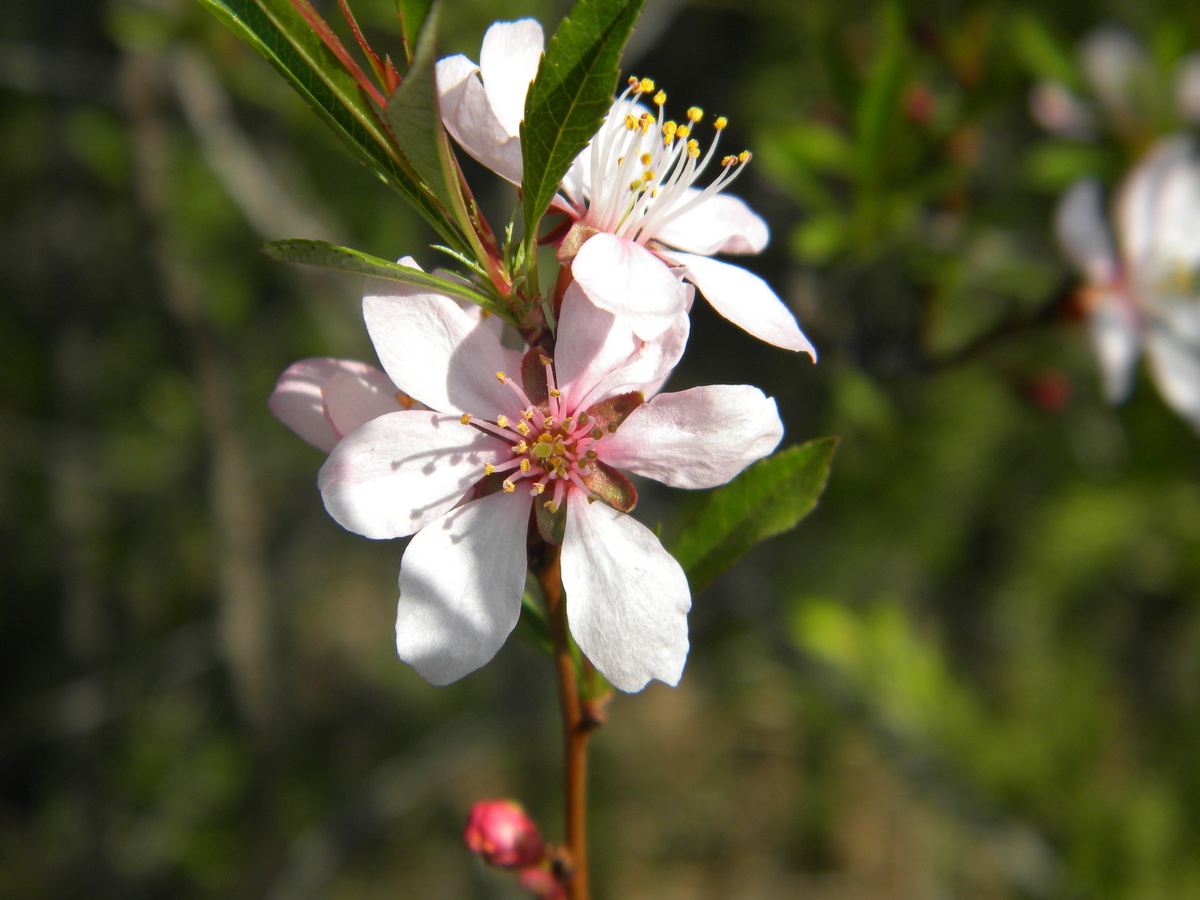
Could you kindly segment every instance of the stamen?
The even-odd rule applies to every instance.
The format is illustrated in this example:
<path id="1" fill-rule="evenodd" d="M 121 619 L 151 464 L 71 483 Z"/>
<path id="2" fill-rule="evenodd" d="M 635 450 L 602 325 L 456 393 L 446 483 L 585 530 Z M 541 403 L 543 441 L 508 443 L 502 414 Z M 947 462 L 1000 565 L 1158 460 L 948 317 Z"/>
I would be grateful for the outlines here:
<path id="1" fill-rule="evenodd" d="M 465 425 L 471 424 L 472 417 L 470 414 L 464 413 L 460 418 L 460 422 Z"/>

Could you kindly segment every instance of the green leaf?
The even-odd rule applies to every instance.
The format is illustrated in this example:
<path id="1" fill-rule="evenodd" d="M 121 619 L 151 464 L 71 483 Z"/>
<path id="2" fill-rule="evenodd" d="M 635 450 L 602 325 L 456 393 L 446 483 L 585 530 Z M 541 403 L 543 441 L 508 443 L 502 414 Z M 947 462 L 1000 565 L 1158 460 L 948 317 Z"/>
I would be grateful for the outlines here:
<path id="1" fill-rule="evenodd" d="M 1013 49 L 1034 76 L 1042 79 L 1059 82 L 1069 87 L 1081 87 L 1081 80 L 1071 51 L 1063 46 L 1042 20 L 1032 12 L 1025 11 L 1013 17 L 1010 31 Z"/>
<path id="2" fill-rule="evenodd" d="M 902 77 L 908 49 L 903 12 L 897 2 L 887 3 L 881 10 L 877 38 L 879 47 L 862 93 L 859 97 L 855 111 L 858 152 L 857 156 L 859 183 L 868 194 L 882 179 L 884 158 L 888 151 L 888 139 L 901 110 Z"/>
<path id="3" fill-rule="evenodd" d="M 440 235 L 457 248 L 466 249 L 463 241 L 445 213 L 420 184 L 359 85 L 337 57 L 321 40 L 289 0 L 198 0 L 211 12 L 276 68 L 292 86 L 346 144 L 379 178 L 406 198 Z"/>
<path id="4" fill-rule="evenodd" d="M 706 508 L 686 527 L 673 552 L 687 574 L 693 593 L 701 591 L 755 544 L 792 528 L 812 510 L 825 486 L 837 438 L 823 438 L 785 450 L 755 464 L 730 483 L 714 491 Z"/>
<path id="5" fill-rule="evenodd" d="M 452 281 L 376 257 L 357 250 L 315 240 L 286 240 L 266 243 L 260 251 L 270 259 L 338 269 L 401 282 L 435 291 L 471 302 L 493 313 L 508 318 L 508 312 L 466 283 Z"/>
<path id="6" fill-rule="evenodd" d="M 387 124 L 406 158 L 419 177 L 448 210 L 455 204 L 448 188 L 447 171 L 444 161 L 448 159 L 447 137 L 440 116 L 434 72 L 439 3 L 435 0 L 425 20 L 416 45 L 412 63 L 404 75 L 399 87 L 389 100 L 385 113 Z"/>
<path id="7" fill-rule="evenodd" d="M 423 26 L 424 21 L 429 12 L 432 5 L 432 0 L 397 0 L 396 5 L 401 24 L 402 36 L 405 46 L 406 60 L 411 64 L 413 56 L 413 49 L 416 45 Z"/>
<path id="8" fill-rule="evenodd" d="M 523 180 L 525 240 L 528 245 L 535 239 L 537 226 L 571 164 L 598 129 L 611 104 L 619 73 L 620 57 L 645 0 L 579 0 L 552 37 L 527 95 L 521 133 L 524 176 Z"/>

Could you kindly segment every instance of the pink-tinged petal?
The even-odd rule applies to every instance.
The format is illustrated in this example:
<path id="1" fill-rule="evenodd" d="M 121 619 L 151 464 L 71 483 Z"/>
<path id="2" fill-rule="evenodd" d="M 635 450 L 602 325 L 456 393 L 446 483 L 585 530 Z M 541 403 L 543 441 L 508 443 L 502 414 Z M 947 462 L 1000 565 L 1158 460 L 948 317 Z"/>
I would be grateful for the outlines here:
<path id="1" fill-rule="evenodd" d="M 520 124 L 523 118 L 526 95 L 530 85 L 536 74 L 544 46 L 544 36 L 540 25 L 534 18 L 509 22 L 498 22 L 490 26 L 483 39 L 480 55 L 480 72 L 488 99 L 497 119 L 509 135 L 518 136 Z"/>
<path id="2" fill-rule="evenodd" d="M 657 230 L 654 239 L 683 251 L 707 256 L 717 252 L 747 254 L 762 252 L 769 241 L 769 230 L 765 221 L 750 209 L 744 201 L 737 197 L 721 193 L 712 196 L 692 209 L 669 221 Z M 699 195 L 699 190 L 689 188 L 688 194 Z"/>
<path id="3" fill-rule="evenodd" d="M 648 395 L 654 393 L 682 356 L 691 326 L 686 315 L 680 314 L 672 325 L 651 341 L 642 340 L 635 334 L 627 321 L 595 307 L 574 282 L 566 291 L 560 313 L 555 358 L 555 369 L 566 407 L 570 409 L 584 409 L 602 399 L 632 390 L 641 390 Z"/>
<path id="4" fill-rule="evenodd" d="M 1094 118 L 1087 106 L 1064 85 L 1058 82 L 1044 82 L 1036 85 L 1030 93 L 1030 111 L 1036 122 L 1048 131 L 1066 137 L 1085 139 L 1091 137 L 1095 131 Z"/>
<path id="5" fill-rule="evenodd" d="M 1075 182 L 1061 199 L 1055 216 L 1055 229 L 1058 240 L 1066 256 L 1090 283 L 1098 285 L 1107 284 L 1117 277 L 1119 265 L 1104 207 L 1101 187 L 1095 180 L 1086 179 Z"/>
<path id="6" fill-rule="evenodd" d="M 708 301 L 717 312 L 755 337 L 781 348 L 808 353 L 815 363 L 817 357 L 816 350 L 801 331 L 793 315 L 765 281 L 745 269 L 720 261 L 701 256 L 674 252 L 660 254 L 667 260 L 688 267 L 686 277 Z"/>
<path id="7" fill-rule="evenodd" d="M 501 371 L 511 374 L 519 371 L 520 354 L 503 348 L 489 320 L 464 310 L 448 297 L 398 282 L 371 280 L 363 304 L 364 316 L 371 339 L 385 371 L 402 391 L 429 407 L 444 412 L 467 413 L 493 421 L 500 412 L 511 415 L 520 409 L 514 393 L 498 381 L 494 373 Z"/>
<path id="8" fill-rule="evenodd" d="M 680 488 L 703 489 L 726 483 L 752 463 L 772 453 L 784 434 L 775 401 L 754 387 L 742 385 L 711 385 L 660 395 L 632 412 L 613 435 L 607 437 L 597 446 L 603 462 Z"/>
<path id="9" fill-rule="evenodd" d="M 401 411 L 376 418 L 362 425 L 339 442 L 319 472 L 318 483 L 328 513 L 345 528 L 373 539 L 389 539 L 412 534 L 456 504 L 472 486 L 483 477 L 485 463 L 498 463 L 512 457 L 508 444 L 469 425 L 463 425 L 458 417 L 427 411 Z"/>
<path id="10" fill-rule="evenodd" d="M 1119 116 L 1128 114 L 1134 105 L 1139 81 L 1149 70 L 1150 62 L 1141 46 L 1126 30 L 1113 26 L 1102 26 L 1093 30 L 1084 40 L 1081 47 L 1083 68 L 1093 91 L 1111 113 Z"/>
<path id="11" fill-rule="evenodd" d="M 523 168 L 519 138 L 515 133 L 509 133 L 501 123 L 492 108 L 478 74 L 478 67 L 463 55 L 458 55 L 439 60 L 434 69 L 439 93 L 439 105 L 444 125 L 455 141 L 475 159 L 506 179 L 518 185 L 521 181 Z"/>
<path id="12" fill-rule="evenodd" d="M 576 494 L 569 501 L 561 562 L 563 585 L 566 591 L 569 628 L 581 650 L 615 687 L 627 692 L 640 691 L 651 678 L 673 685 L 679 682 L 688 652 L 687 617 L 691 602 L 687 580 L 677 561 L 662 547 L 657 537 L 633 518 L 600 502 L 590 503 Z"/>
<path id="13" fill-rule="evenodd" d="M 1127 295 L 1121 290 L 1096 289 L 1092 297 L 1092 305 L 1089 315 L 1089 327 L 1093 349 L 1100 366 L 1106 398 L 1112 403 L 1122 403 L 1129 395 L 1134 367 L 1140 354 L 1140 337 L 1136 311 Z"/>
<path id="14" fill-rule="evenodd" d="M 267 403 L 274 415 L 307 442 L 327 452 L 332 450 L 342 435 L 336 431 L 326 414 L 323 387 L 333 376 L 343 373 L 352 379 L 365 378 L 370 383 L 375 377 L 374 373 L 383 374 L 373 367 L 360 362 L 327 358 L 311 358 L 294 363 L 282 373 Z"/>
<path id="15" fill-rule="evenodd" d="M 1200 308 L 1190 302 L 1173 304 L 1148 323 L 1145 338 L 1150 366 L 1157 385 L 1165 401 L 1180 415 L 1200 431 Z"/>
<path id="16" fill-rule="evenodd" d="M 326 419 L 333 428 L 339 439 L 368 421 L 386 414 L 403 410 L 411 406 L 411 401 L 406 405 L 402 402 L 395 386 L 385 373 L 373 367 L 363 366 L 363 372 L 356 374 L 343 370 L 335 373 L 326 381 L 322 388 Z"/>
<path id="17" fill-rule="evenodd" d="M 1171 165 L 1163 168 L 1159 181 L 1156 202 L 1154 206 L 1156 219 L 1155 245 L 1150 258 L 1143 263 L 1151 266 L 1152 271 L 1139 273 L 1140 280 L 1154 283 L 1176 278 L 1179 271 L 1191 271 L 1200 266 L 1200 165 L 1190 141 L 1185 143 L 1184 155 L 1177 157 Z"/>
<path id="18" fill-rule="evenodd" d="M 605 233 L 597 233 L 587 240 L 577 254 L 572 265 L 572 274 L 590 301 L 599 308 L 625 319 L 636 334 L 644 340 L 651 340 L 670 327 L 685 308 L 687 295 L 684 286 L 663 261 L 644 247 L 624 238 Z"/>
<path id="19" fill-rule="evenodd" d="M 501 647 L 518 620 L 526 574 L 526 536 L 531 498 L 525 491 L 513 494 L 497 493 L 455 508 L 423 527 L 412 539 L 404 555 L 399 578 L 400 595 L 396 627 L 397 650 L 401 659 L 413 666 L 422 677 L 436 686 L 451 683 L 487 663 Z"/>

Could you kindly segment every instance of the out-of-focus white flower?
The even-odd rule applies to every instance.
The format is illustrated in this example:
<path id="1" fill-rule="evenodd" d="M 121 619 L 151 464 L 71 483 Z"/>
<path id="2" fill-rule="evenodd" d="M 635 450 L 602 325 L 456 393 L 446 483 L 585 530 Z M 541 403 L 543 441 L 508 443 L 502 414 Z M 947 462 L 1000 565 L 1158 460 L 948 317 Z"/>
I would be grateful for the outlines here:
<path id="1" fill-rule="evenodd" d="M 1143 347 L 1158 388 L 1169 405 L 1200 430 L 1200 162 L 1191 139 L 1178 137 L 1158 143 L 1130 173 L 1116 195 L 1113 211 L 1116 239 L 1103 207 L 1101 190 L 1093 180 L 1078 181 L 1061 200 L 1056 221 L 1057 234 L 1066 254 L 1088 281 L 1085 294 L 1094 348 L 1102 369 L 1107 396 L 1118 403 L 1129 394 L 1133 369 Z"/>

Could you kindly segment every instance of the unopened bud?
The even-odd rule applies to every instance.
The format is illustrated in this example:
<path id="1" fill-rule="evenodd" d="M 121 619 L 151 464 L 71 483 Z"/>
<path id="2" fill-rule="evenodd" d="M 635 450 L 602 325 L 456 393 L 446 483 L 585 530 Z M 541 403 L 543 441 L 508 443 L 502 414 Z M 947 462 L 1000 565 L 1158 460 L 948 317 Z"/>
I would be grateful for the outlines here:
<path id="1" fill-rule="evenodd" d="M 472 807 L 464 834 L 464 840 L 470 850 L 488 864 L 502 868 L 522 868 L 536 865 L 544 858 L 544 846 L 537 826 L 527 815 L 519 804 L 506 800 L 479 801 Z"/>

